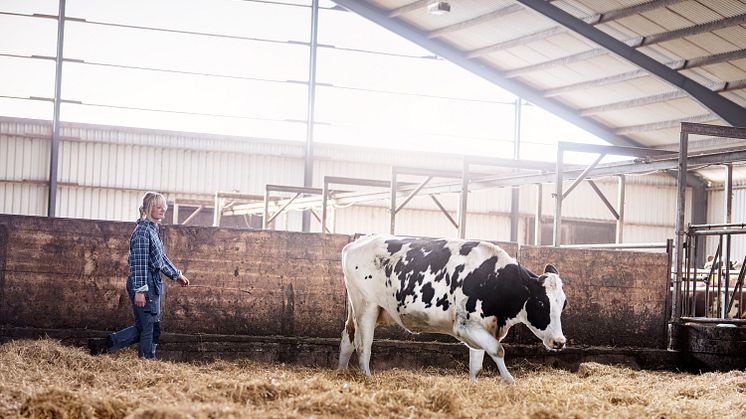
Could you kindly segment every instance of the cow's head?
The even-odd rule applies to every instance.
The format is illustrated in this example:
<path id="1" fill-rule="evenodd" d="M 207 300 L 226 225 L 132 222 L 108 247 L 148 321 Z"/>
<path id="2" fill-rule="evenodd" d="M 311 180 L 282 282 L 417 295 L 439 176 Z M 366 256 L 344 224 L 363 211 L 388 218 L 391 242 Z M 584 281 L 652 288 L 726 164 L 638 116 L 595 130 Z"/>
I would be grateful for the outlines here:
<path id="1" fill-rule="evenodd" d="M 566 299 L 563 289 L 562 283 L 557 270 L 553 265 L 546 265 L 544 273 L 530 286 L 530 295 L 525 306 L 528 327 L 543 343 L 550 350 L 560 350 L 564 348 L 566 341 L 562 331 L 561 320 L 561 314 L 566 304 Z"/>

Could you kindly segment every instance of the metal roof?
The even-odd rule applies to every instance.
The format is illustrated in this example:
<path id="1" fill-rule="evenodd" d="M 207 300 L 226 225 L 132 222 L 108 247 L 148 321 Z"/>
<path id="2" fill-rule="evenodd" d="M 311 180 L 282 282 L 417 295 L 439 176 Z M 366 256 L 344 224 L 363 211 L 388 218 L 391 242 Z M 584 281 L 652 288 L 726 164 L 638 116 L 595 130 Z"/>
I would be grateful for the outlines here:
<path id="1" fill-rule="evenodd" d="M 338 4 L 400 34 L 439 55 L 568 120 L 613 144 L 653 147 L 664 147 L 678 142 L 680 122 L 696 122 L 746 127 L 746 0 L 559 0 L 449 0 L 450 12 L 439 15 L 428 14 L 427 7 L 431 0 L 335 0 Z"/>

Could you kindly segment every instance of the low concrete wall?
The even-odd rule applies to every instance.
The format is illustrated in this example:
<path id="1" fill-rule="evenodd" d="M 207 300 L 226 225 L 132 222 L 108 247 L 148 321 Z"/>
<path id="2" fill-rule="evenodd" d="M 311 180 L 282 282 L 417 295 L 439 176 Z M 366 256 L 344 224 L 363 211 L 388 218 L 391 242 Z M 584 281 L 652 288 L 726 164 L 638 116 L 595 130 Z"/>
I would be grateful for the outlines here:
<path id="1" fill-rule="evenodd" d="M 192 281 L 193 287 L 181 288 L 170 283 L 164 303 L 163 327 L 166 332 L 189 335 L 204 334 L 338 339 L 345 319 L 345 293 L 340 261 L 341 248 L 351 240 L 350 236 L 268 231 L 253 231 L 181 226 L 163 226 L 162 235 L 169 257 Z M 127 272 L 128 243 L 133 223 L 0 215 L 0 327 L 38 329 L 66 329 L 108 331 L 129 325 L 132 321 L 131 308 L 124 289 Z M 569 304 L 563 316 L 563 328 L 573 346 L 601 345 L 664 348 L 666 343 L 666 254 L 542 248 L 504 244 L 505 249 L 535 273 L 541 272 L 545 263 L 556 264 L 564 281 Z M 377 337 L 398 339 L 456 341 L 447 336 L 413 335 L 386 327 L 377 331 Z M 537 344 L 537 339 L 520 324 L 510 332 L 506 342 L 516 344 Z"/>

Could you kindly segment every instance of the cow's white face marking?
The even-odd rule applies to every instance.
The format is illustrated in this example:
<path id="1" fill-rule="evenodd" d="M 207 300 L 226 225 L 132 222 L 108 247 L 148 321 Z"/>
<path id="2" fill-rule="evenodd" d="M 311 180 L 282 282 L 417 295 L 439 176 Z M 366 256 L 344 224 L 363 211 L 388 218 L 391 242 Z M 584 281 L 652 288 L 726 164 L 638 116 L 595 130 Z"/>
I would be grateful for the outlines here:
<path id="1" fill-rule="evenodd" d="M 532 299 L 527 301 L 525 310 L 529 321 L 526 323 L 530 330 L 540 339 L 547 348 L 554 351 L 563 349 L 566 343 L 566 339 L 562 332 L 561 315 L 566 302 L 566 298 L 563 288 L 562 281 L 557 273 L 547 273 L 543 274 L 544 280 L 542 285 L 546 295 L 532 301 Z M 527 312 L 534 310 L 540 312 L 543 321 L 532 321 L 532 316 Z"/>

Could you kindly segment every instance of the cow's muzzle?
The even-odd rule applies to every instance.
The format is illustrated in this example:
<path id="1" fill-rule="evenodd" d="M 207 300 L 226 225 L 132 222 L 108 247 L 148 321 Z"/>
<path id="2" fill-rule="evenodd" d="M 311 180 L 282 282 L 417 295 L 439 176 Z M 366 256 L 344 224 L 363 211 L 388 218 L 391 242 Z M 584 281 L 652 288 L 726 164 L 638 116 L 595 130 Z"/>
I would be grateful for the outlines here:
<path id="1" fill-rule="evenodd" d="M 558 351 L 563 350 L 566 344 L 566 338 L 563 336 L 555 338 L 554 338 L 550 340 L 549 345 L 549 349 L 553 351 Z"/>

